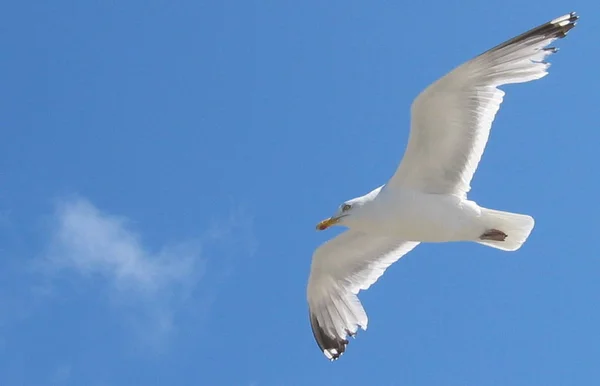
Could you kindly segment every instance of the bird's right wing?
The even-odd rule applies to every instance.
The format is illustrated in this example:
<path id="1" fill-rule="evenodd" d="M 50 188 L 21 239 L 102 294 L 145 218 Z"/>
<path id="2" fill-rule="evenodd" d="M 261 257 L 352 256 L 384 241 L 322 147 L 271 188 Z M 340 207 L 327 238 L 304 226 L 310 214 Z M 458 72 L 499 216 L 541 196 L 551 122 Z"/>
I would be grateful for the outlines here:
<path id="1" fill-rule="evenodd" d="M 359 290 L 365 290 L 377 280 L 391 264 L 415 247 L 420 243 L 400 240 L 394 238 L 371 235 L 350 229 L 320 246 L 313 255 L 307 293 L 311 326 L 317 343 L 328 359 L 337 359 L 345 350 L 348 335 L 354 335 L 360 327 L 366 330 L 368 318 L 357 296 Z"/>
<path id="2" fill-rule="evenodd" d="M 470 190 L 470 183 L 485 148 L 493 121 L 505 94 L 498 87 L 506 84 L 527 82 L 544 77 L 550 64 L 543 61 L 549 55 L 557 51 L 554 47 L 546 47 L 556 39 L 563 38 L 573 28 L 578 17 L 573 12 L 544 24 L 495 47 L 458 67 L 425 89 L 414 101 L 411 110 L 411 128 L 408 145 L 402 161 L 387 186 L 407 188 L 429 193 L 464 195 Z"/>

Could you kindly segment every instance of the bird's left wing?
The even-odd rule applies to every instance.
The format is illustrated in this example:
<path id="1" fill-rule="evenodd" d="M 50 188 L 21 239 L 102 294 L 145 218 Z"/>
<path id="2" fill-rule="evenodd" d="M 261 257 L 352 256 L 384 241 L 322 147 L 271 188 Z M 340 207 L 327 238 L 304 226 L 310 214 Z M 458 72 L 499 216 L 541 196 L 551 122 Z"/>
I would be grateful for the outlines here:
<path id="1" fill-rule="evenodd" d="M 411 110 L 412 118 L 409 142 L 402 161 L 387 186 L 408 188 L 430 193 L 459 195 L 464 197 L 470 188 L 470 183 L 485 148 L 493 121 L 505 94 L 498 87 L 506 84 L 528 82 L 546 76 L 549 65 L 543 59 L 558 50 L 547 45 L 563 37 L 575 26 L 578 16 L 570 13 L 555 19 L 505 42 L 493 48 L 458 67 L 428 87 L 415 99 Z"/>
<path id="2" fill-rule="evenodd" d="M 368 318 L 357 296 L 359 290 L 365 290 L 375 283 L 388 267 L 420 243 L 400 240 L 394 238 L 372 235 L 353 230 L 348 230 L 318 247 L 313 256 L 310 277 L 308 282 L 307 293 L 311 326 L 317 343 L 327 358 L 331 360 L 337 359 L 344 351 L 348 342 L 346 338 L 355 335 L 359 327 L 366 330 Z"/>

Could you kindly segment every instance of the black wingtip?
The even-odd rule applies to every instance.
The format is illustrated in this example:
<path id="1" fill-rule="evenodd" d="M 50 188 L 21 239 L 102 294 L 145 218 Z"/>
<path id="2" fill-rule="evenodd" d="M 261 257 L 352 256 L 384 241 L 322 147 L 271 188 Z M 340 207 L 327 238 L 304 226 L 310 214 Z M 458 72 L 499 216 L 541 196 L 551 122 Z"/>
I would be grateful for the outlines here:
<path id="1" fill-rule="evenodd" d="M 348 340 L 329 336 L 326 332 L 320 325 L 316 317 L 310 312 L 310 319 L 312 331 L 316 341 L 323 354 L 331 361 L 336 361 L 344 353 L 349 342 Z M 355 334 L 348 334 L 354 336 Z"/>
<path id="2" fill-rule="evenodd" d="M 483 54 L 496 51 L 512 45 L 518 43 L 525 41 L 534 37 L 539 37 L 559 39 L 564 38 L 571 29 L 574 28 L 579 17 L 575 12 L 571 12 L 571 13 L 563 15 L 513 38 L 490 49 Z"/>
<path id="3" fill-rule="evenodd" d="M 575 27 L 579 17 L 575 12 L 570 12 L 569 14 L 555 19 L 546 24 L 556 28 L 557 28 L 555 36 L 559 38 L 564 38 L 571 29 Z"/>
<path id="4" fill-rule="evenodd" d="M 576 12 L 572 11 L 574 12 L 570 12 L 570 16 L 569 20 L 571 23 L 575 23 L 579 18 L 579 17 L 576 13 Z"/>

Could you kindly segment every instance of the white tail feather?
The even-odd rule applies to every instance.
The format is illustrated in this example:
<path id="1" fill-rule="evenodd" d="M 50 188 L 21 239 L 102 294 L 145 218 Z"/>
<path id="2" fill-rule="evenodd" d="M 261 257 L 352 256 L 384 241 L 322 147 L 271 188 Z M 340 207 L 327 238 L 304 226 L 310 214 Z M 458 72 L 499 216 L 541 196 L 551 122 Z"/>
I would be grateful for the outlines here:
<path id="1" fill-rule="evenodd" d="M 478 243 L 506 251 L 514 251 L 520 248 L 527 239 L 531 232 L 534 226 L 534 220 L 531 216 L 482 208 L 482 221 L 488 229 L 495 229 L 504 232 L 507 236 L 504 241 L 486 240 L 477 240 Z"/>

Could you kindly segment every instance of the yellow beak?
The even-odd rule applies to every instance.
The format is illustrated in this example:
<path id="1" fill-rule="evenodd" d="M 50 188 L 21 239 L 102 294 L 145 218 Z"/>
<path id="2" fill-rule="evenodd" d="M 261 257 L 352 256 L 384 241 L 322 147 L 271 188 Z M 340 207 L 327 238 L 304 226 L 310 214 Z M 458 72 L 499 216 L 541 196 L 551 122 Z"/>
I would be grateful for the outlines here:
<path id="1" fill-rule="evenodd" d="M 324 230 L 334 225 L 339 222 L 339 218 L 336 218 L 330 217 L 318 223 L 316 229 L 319 230 Z"/>

